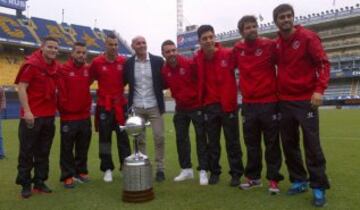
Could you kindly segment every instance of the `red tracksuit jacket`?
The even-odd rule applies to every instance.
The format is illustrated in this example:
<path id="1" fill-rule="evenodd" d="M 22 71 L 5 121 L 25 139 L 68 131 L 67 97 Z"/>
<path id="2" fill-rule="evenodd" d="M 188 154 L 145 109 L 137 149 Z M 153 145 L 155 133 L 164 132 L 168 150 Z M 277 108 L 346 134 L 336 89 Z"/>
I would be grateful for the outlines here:
<path id="1" fill-rule="evenodd" d="M 252 42 L 238 41 L 233 49 L 234 62 L 239 70 L 240 79 L 239 77 L 239 83 L 240 91 L 242 95 L 242 99 L 244 103 L 269 103 L 278 101 L 277 95 L 276 76 L 275 62 L 274 58 L 275 42 L 269 39 L 261 37 Z"/>
<path id="2" fill-rule="evenodd" d="M 123 110 L 123 105 L 126 104 L 126 100 L 124 96 L 124 77 L 123 79 L 124 70 L 123 66 L 126 60 L 124 56 L 117 56 L 114 62 L 110 62 L 106 59 L 105 55 L 99 55 L 98 57 L 94 58 L 90 67 L 90 72 L 92 80 L 97 80 L 98 84 L 97 97 L 98 95 L 97 105 L 104 107 L 108 111 L 115 110 L 115 114 L 116 118 L 118 124 L 122 124 L 125 122 Z"/>
<path id="3" fill-rule="evenodd" d="M 162 69 L 162 77 L 166 87 L 170 89 L 172 96 L 175 100 L 176 104 L 176 110 L 183 111 L 190 111 L 195 109 L 201 107 L 201 102 L 200 104 L 199 98 L 197 94 L 197 76 L 195 71 L 194 66 L 190 60 L 182 56 L 177 56 L 177 66 L 173 69 L 169 64 L 165 63 Z"/>
<path id="4" fill-rule="evenodd" d="M 48 117 L 55 116 L 56 110 L 56 81 L 58 65 L 56 61 L 53 61 L 52 64 L 47 64 L 43 58 L 41 50 L 34 51 L 34 53 L 27 57 L 24 63 L 21 67 L 15 80 L 15 84 L 19 84 L 21 82 L 28 83 L 27 92 L 29 106 L 32 113 L 35 117 Z M 20 112 L 20 116 L 23 117 L 25 112 L 21 106 Z"/>
<path id="5" fill-rule="evenodd" d="M 90 117 L 91 100 L 90 89 L 90 78 L 89 65 L 85 64 L 81 66 L 76 66 L 71 58 L 65 64 L 60 67 L 58 83 L 59 84 L 58 93 L 58 109 L 60 113 L 61 120 L 65 121 L 82 120 L 86 119 Z"/>
<path id="6" fill-rule="evenodd" d="M 321 44 L 321 41 L 317 34 L 300 26 L 295 26 L 296 31 L 287 39 L 282 38 L 280 34 L 276 41 L 276 56 L 278 68 L 278 87 L 279 99 L 287 101 L 300 100 L 310 100 L 313 93 L 316 92 L 323 94 L 327 87 L 330 75 L 330 64 L 325 52 Z"/>
<path id="7" fill-rule="evenodd" d="M 203 106 L 216 103 L 220 103 L 223 111 L 226 112 L 232 112 L 237 111 L 237 90 L 236 81 L 234 73 L 234 66 L 232 62 L 232 51 L 229 49 L 223 48 L 220 44 L 216 44 L 217 49 L 214 56 L 210 61 L 205 59 L 204 51 L 200 50 L 194 55 L 194 60 L 197 68 L 198 74 L 198 94 Z"/>

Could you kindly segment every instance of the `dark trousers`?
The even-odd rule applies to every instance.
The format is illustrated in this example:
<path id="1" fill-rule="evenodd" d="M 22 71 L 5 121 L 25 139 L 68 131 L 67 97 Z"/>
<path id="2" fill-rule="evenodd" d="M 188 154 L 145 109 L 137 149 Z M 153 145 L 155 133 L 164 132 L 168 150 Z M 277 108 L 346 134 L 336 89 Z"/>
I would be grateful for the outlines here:
<path id="1" fill-rule="evenodd" d="M 195 130 L 196 139 L 197 153 L 198 161 L 199 165 L 198 170 L 208 170 L 207 141 L 205 133 L 204 120 L 204 116 L 201 110 L 197 109 L 198 110 L 186 111 L 176 111 L 173 118 L 176 134 L 176 142 L 177 146 L 178 158 L 180 165 L 181 169 L 192 168 L 191 157 L 191 146 L 189 134 L 189 130 L 190 122 L 192 122 Z"/>
<path id="2" fill-rule="evenodd" d="M 278 112 L 277 103 L 254 103 L 256 104 L 243 103 L 242 108 L 243 130 L 244 138 L 247 150 L 247 164 L 245 170 L 245 176 L 251 179 L 261 179 L 262 161 L 262 146 L 261 142 L 263 134 L 265 146 L 265 158 L 267 170 L 266 178 L 269 180 L 280 181 L 285 178 L 279 173 L 281 167 L 282 159 L 280 146 Z"/>
<path id="3" fill-rule="evenodd" d="M 286 162 L 291 182 L 298 181 L 307 181 L 307 173 L 304 167 L 303 161 L 300 149 L 300 138 L 299 127 L 301 127 L 303 135 L 303 141 L 305 152 L 305 159 L 307 170 L 309 174 L 310 188 L 320 188 L 327 189 L 329 188 L 329 184 L 327 176 L 325 172 L 326 166 L 326 161 L 320 144 L 319 127 L 319 119 L 318 110 L 313 108 L 312 107 L 309 101 L 280 101 L 280 112 L 281 116 L 280 125 L 280 130 L 283 148 Z"/>
<path id="4" fill-rule="evenodd" d="M 228 113 L 224 113 L 221 108 L 220 104 L 213 104 L 204 107 L 205 128 L 208 140 L 209 166 L 210 172 L 215 175 L 221 175 L 221 167 L 219 163 L 221 149 L 220 142 L 221 127 L 223 126 L 226 145 L 227 157 L 230 168 L 230 172 L 229 172 L 231 176 L 241 177 L 243 175 L 244 169 L 242 161 L 242 152 L 240 144 L 239 124 L 238 119 L 238 112 Z"/>
<path id="5" fill-rule="evenodd" d="M 28 126 L 25 120 L 21 119 L 19 125 L 18 134 L 20 142 L 19 154 L 18 159 L 18 174 L 16 179 L 16 183 L 20 185 L 28 185 L 32 183 L 40 183 L 45 181 L 48 179 L 49 169 L 49 156 L 53 139 L 55 132 L 54 117 L 40 117 L 35 119 L 35 123 L 32 127 Z M 31 171 L 34 167 L 34 175 L 31 179 Z"/>
<path id="6" fill-rule="evenodd" d="M 125 158 L 131 154 L 130 148 L 129 139 L 125 131 L 121 131 L 118 124 L 116 122 L 114 110 L 110 111 L 106 111 L 104 107 L 100 107 L 99 112 L 99 156 L 101 160 L 100 167 L 101 171 L 112 170 L 114 169 L 114 164 L 112 158 L 111 148 L 112 142 L 112 131 L 115 130 L 117 138 L 117 143 L 118 153 L 120 164 L 120 170 Z"/>
<path id="7" fill-rule="evenodd" d="M 60 162 L 61 174 L 60 181 L 63 181 L 68 178 L 73 177 L 80 174 L 88 174 L 87 163 L 88 152 L 91 139 L 92 131 L 91 126 L 91 122 L 90 118 L 85 120 L 65 121 L 61 121 L 61 134 L 60 157 Z"/>

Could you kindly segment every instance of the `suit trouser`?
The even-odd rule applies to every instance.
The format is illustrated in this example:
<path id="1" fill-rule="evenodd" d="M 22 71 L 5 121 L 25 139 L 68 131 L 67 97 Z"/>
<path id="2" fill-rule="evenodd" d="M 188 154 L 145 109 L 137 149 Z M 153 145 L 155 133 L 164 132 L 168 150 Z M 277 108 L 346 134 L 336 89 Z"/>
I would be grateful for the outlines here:
<path id="1" fill-rule="evenodd" d="M 243 175 L 244 169 L 242 161 L 242 152 L 240 144 L 239 124 L 238 119 L 238 112 L 224 113 L 219 104 L 213 104 L 204 107 L 205 125 L 208 141 L 209 165 L 210 172 L 215 175 L 221 175 L 221 167 L 219 164 L 221 150 L 220 139 L 221 128 L 223 126 L 226 145 L 227 157 L 230 168 L 229 175 L 236 177 L 240 177 Z"/>
<path id="2" fill-rule="evenodd" d="M 120 169 L 121 169 L 125 159 L 127 157 L 131 154 L 130 148 L 129 139 L 125 131 L 121 131 L 117 123 L 115 118 L 115 114 L 114 110 L 106 111 L 104 107 L 100 107 L 99 110 L 99 156 L 101 160 L 100 167 L 101 171 L 112 170 L 114 169 L 114 164 L 112 158 L 111 146 L 112 144 L 112 131 L 115 130 L 117 138 L 118 155 L 120 163 Z"/>
<path id="3" fill-rule="evenodd" d="M 88 174 L 87 163 L 88 152 L 91 139 L 92 131 L 91 126 L 91 122 L 90 118 L 83 120 L 65 121 L 61 121 L 61 135 L 60 156 L 60 160 L 61 176 L 60 181 L 63 181 L 68 178 L 73 177 L 80 174 Z"/>
<path id="4" fill-rule="evenodd" d="M 34 125 L 32 127 L 28 126 L 25 120 L 21 119 L 20 121 L 18 133 L 20 142 L 19 154 L 18 159 L 18 174 L 16 179 L 16 183 L 20 185 L 28 185 L 32 183 L 40 183 L 45 181 L 48 179 L 49 169 L 49 156 L 55 132 L 54 117 L 40 117 L 35 119 Z M 34 175 L 31 179 L 31 171 L 34 167 Z"/>
<path id="5" fill-rule="evenodd" d="M 180 165 L 181 169 L 192 168 L 191 157 L 191 146 L 189 134 L 189 130 L 190 122 L 192 122 L 195 130 L 197 151 L 197 154 L 199 166 L 198 169 L 201 170 L 208 170 L 208 166 L 207 141 L 205 132 L 204 121 L 204 117 L 202 111 L 199 109 L 188 111 L 176 111 L 173 118 L 174 125 L 176 133 L 176 142 L 177 146 L 178 158 Z"/>
<path id="6" fill-rule="evenodd" d="M 244 138 L 247 150 L 247 164 L 245 170 L 245 176 L 251 179 L 261 179 L 262 161 L 262 147 L 261 142 L 263 134 L 265 146 L 265 158 L 267 170 L 266 178 L 269 180 L 280 181 L 285 178 L 279 173 L 281 167 L 282 159 L 280 146 L 279 133 L 278 108 L 276 103 L 242 103 L 242 117 Z"/>
<path id="7" fill-rule="evenodd" d="M 156 106 L 157 107 L 147 108 L 141 108 L 135 107 L 135 113 L 146 121 L 150 121 L 153 133 L 154 144 L 155 148 L 155 159 L 156 167 L 157 171 L 163 171 L 164 169 L 164 153 L 165 149 L 164 134 L 164 123 L 163 118 L 159 111 L 158 107 Z M 146 146 L 145 131 L 144 131 L 137 137 L 139 144 L 139 149 L 143 154 L 147 154 L 146 151 Z"/>
<path id="8" fill-rule="evenodd" d="M 309 174 L 310 187 L 327 189 L 330 187 L 327 176 L 325 172 L 326 168 L 326 161 L 320 144 L 319 127 L 319 117 L 318 110 L 313 108 L 309 101 L 282 101 L 279 103 L 281 116 L 280 123 L 280 130 L 285 159 L 291 182 L 298 181 L 307 181 L 307 173 L 304 167 L 303 161 L 300 149 L 300 137 L 299 126 L 301 127 L 303 135 L 303 140 L 305 152 L 305 159 L 307 170 Z"/>

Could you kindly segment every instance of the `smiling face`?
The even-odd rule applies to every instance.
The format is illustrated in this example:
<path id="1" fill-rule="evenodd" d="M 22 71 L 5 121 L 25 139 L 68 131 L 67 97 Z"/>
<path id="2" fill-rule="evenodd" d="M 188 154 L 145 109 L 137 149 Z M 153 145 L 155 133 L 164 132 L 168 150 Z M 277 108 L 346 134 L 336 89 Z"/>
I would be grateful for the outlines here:
<path id="1" fill-rule="evenodd" d="M 215 35 L 212 31 L 208 31 L 203 33 L 202 33 L 199 39 L 199 43 L 201 47 L 202 50 L 207 54 L 213 53 L 215 50 Z"/>
<path id="2" fill-rule="evenodd" d="M 290 33 L 293 29 L 294 25 L 294 15 L 292 11 L 291 10 L 287 10 L 283 12 L 281 12 L 279 13 L 276 18 L 276 24 L 280 31 L 281 32 L 286 33 Z"/>
<path id="3" fill-rule="evenodd" d="M 258 26 L 256 22 L 245 22 L 242 29 L 241 34 L 244 39 L 248 41 L 254 41 L 258 36 Z"/>
<path id="4" fill-rule="evenodd" d="M 138 57 L 143 57 L 145 56 L 146 58 L 147 50 L 147 44 L 145 38 L 141 36 L 137 36 L 139 37 L 135 37 L 132 41 L 131 47 L 132 47 Z"/>
<path id="5" fill-rule="evenodd" d="M 178 53 L 177 50 L 176 46 L 173 44 L 167 44 L 169 45 L 164 45 L 162 48 L 162 54 L 166 60 L 167 63 L 172 66 L 176 66 L 177 62 L 176 57 Z"/>
<path id="6" fill-rule="evenodd" d="M 74 61 L 77 65 L 82 65 L 86 62 L 87 52 L 86 47 L 82 46 L 74 46 L 74 48 L 71 54 L 72 57 Z"/>
<path id="7" fill-rule="evenodd" d="M 48 40 L 44 42 L 41 48 L 43 57 L 46 59 L 44 60 L 50 61 L 55 60 L 58 54 L 58 49 L 59 47 L 58 42 L 52 40 Z"/>

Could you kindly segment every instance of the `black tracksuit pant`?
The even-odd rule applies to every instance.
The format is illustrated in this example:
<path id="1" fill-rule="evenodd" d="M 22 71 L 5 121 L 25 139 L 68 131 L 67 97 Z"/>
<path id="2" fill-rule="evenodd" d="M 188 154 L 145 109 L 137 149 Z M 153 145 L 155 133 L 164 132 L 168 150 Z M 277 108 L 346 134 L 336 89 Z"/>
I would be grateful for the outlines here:
<path id="1" fill-rule="evenodd" d="M 61 174 L 60 181 L 63 181 L 68 178 L 76 176 L 80 174 L 88 174 L 87 163 L 88 152 L 91 139 L 92 131 L 91 126 L 91 122 L 90 118 L 83 120 L 61 121 L 61 134 L 60 157 L 60 162 Z"/>
<path id="2" fill-rule="evenodd" d="M 209 169 L 212 174 L 217 175 L 221 175 L 221 167 L 219 164 L 221 149 L 220 141 L 221 127 L 223 127 L 224 131 L 228 161 L 230 168 L 230 175 L 234 177 L 240 177 L 243 175 L 244 169 L 242 161 L 242 152 L 240 144 L 239 124 L 238 119 L 238 112 L 224 113 L 221 108 L 221 104 L 210 104 L 212 105 L 205 106 L 204 109 L 205 127 L 208 140 L 209 165 Z"/>
<path id="3" fill-rule="evenodd" d="M 281 116 L 280 123 L 280 130 L 283 148 L 286 162 L 291 182 L 298 181 L 308 181 L 307 172 L 309 173 L 310 188 L 319 188 L 326 189 L 330 188 L 328 179 L 325 172 L 326 168 L 326 161 L 320 144 L 319 127 L 319 119 L 318 110 L 313 108 L 310 103 L 310 101 L 280 101 L 280 112 Z M 300 136 L 299 127 L 301 128 L 303 135 L 303 141 L 305 152 L 305 160 L 307 171 L 305 170 L 300 148 Z"/>
<path id="4" fill-rule="evenodd" d="M 281 167 L 282 159 L 280 146 L 279 133 L 278 108 L 276 103 L 242 103 L 242 111 L 243 131 L 245 143 L 247 150 L 247 164 L 245 170 L 245 176 L 250 179 L 261 179 L 262 161 L 262 137 L 263 135 L 265 146 L 265 157 L 267 172 L 266 177 L 268 180 L 281 181 L 284 177 L 279 172 Z"/>
<path id="5" fill-rule="evenodd" d="M 112 143 L 111 138 L 112 140 L 112 131 L 115 130 L 117 138 L 117 142 L 118 154 L 120 162 L 120 170 L 126 157 L 128 157 L 131 153 L 130 148 L 129 139 L 125 131 L 121 131 L 117 123 L 116 122 L 114 110 L 110 111 L 111 112 L 106 111 L 104 107 L 99 107 L 99 156 L 101 160 L 100 167 L 101 171 L 112 170 L 114 169 L 114 164 L 112 158 L 111 147 Z"/>
<path id="6" fill-rule="evenodd" d="M 202 110 L 198 109 L 188 111 L 183 111 L 177 110 L 173 117 L 173 121 L 176 133 L 176 142 L 177 146 L 178 158 L 180 165 L 181 169 L 192 168 L 191 155 L 191 145 L 190 141 L 189 132 L 190 122 L 192 122 L 195 130 L 197 151 L 198 163 L 199 164 L 198 169 L 201 170 L 208 170 L 208 164 L 207 141 L 205 132 L 204 121 L 204 116 Z"/>
<path id="7" fill-rule="evenodd" d="M 18 174 L 16 179 L 16 183 L 20 185 L 29 185 L 32 183 L 40 183 L 45 181 L 48 179 L 49 169 L 49 156 L 52 144 L 55 131 L 54 117 L 40 117 L 35 119 L 35 123 L 32 127 L 28 126 L 25 120 L 21 119 L 20 122 L 18 131 L 19 141 L 20 139 L 18 162 Z M 34 167 L 34 174 L 32 178 L 31 172 Z"/>

